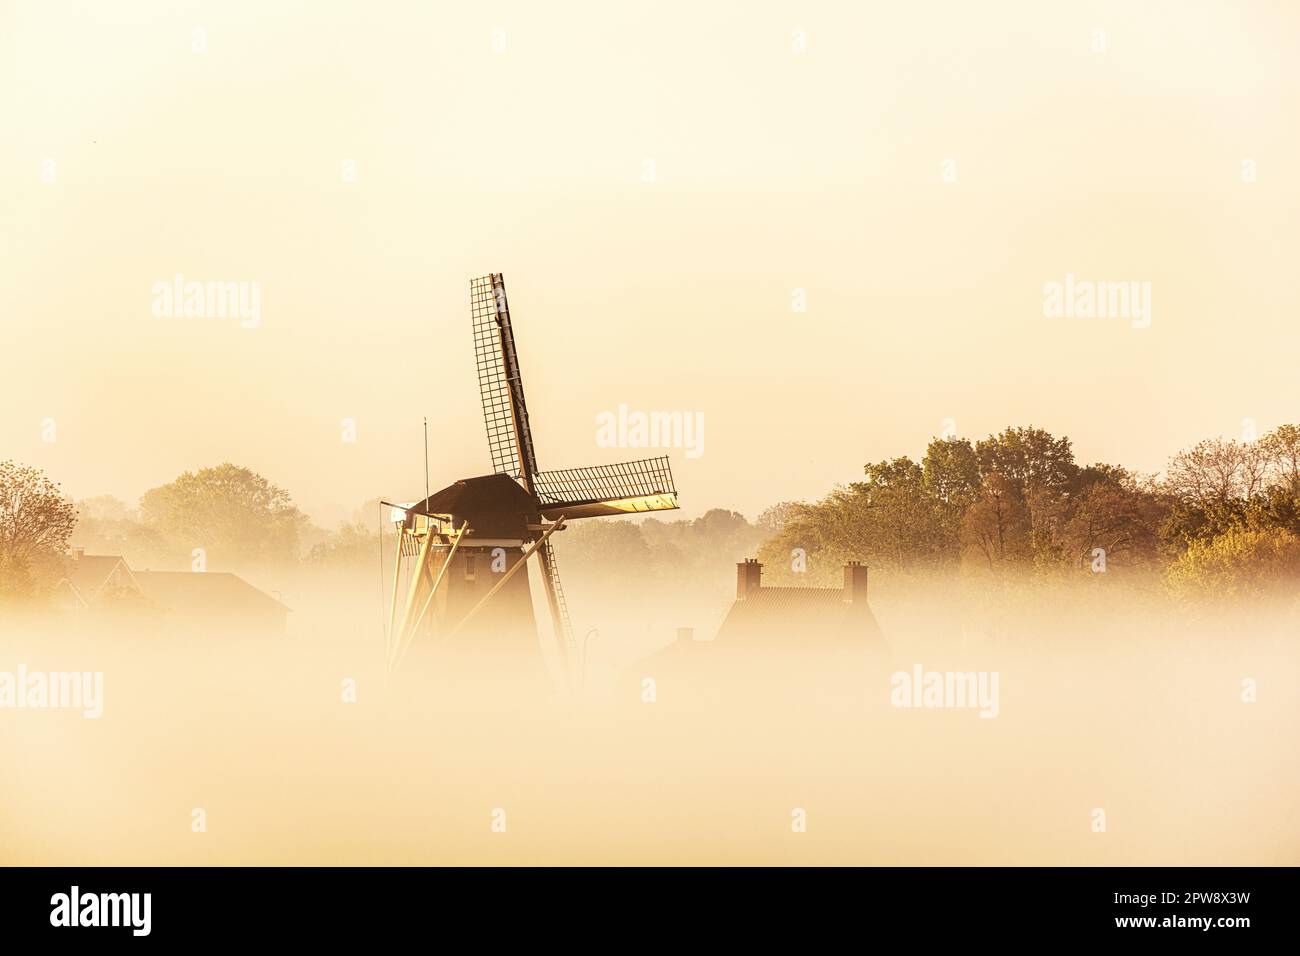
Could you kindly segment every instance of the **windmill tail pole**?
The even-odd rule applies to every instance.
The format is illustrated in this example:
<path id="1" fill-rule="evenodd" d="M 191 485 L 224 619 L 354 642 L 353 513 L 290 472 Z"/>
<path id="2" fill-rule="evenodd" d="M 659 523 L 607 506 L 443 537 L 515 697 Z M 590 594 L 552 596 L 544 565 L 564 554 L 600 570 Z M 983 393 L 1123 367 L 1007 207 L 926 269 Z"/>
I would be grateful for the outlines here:
<path id="1" fill-rule="evenodd" d="M 565 518 L 562 514 L 554 523 L 550 525 L 538 540 L 531 545 L 518 562 L 514 564 L 474 606 L 448 635 L 449 640 L 463 629 L 520 568 L 525 567 L 527 561 L 548 539 L 551 534 L 563 527 Z"/>

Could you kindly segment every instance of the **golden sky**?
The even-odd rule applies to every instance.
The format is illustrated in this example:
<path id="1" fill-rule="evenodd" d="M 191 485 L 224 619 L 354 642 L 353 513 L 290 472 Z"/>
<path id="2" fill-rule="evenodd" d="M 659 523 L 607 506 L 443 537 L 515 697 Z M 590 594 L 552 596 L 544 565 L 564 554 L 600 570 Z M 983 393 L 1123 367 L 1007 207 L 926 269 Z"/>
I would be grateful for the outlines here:
<path id="1" fill-rule="evenodd" d="M 129 500 L 185 470 L 229 460 L 260 470 L 324 522 L 376 495 L 410 498 L 423 488 L 420 418 L 429 416 L 434 487 L 490 469 L 473 371 L 467 280 L 493 270 L 505 273 L 542 468 L 597 464 L 659 452 L 597 447 L 596 416 L 618 408 L 703 413 L 706 445 L 698 459 L 670 449 L 685 515 L 724 505 L 750 514 L 780 499 L 817 497 L 876 458 L 920 452 L 947 419 L 972 439 L 1009 424 L 1036 424 L 1073 437 L 1078 457 L 1158 470 L 1170 454 L 1202 437 L 1297 420 L 1300 10 L 1289 3 L 787 3 L 305 3 L 0 2 L 0 455 L 43 467 L 76 498 L 107 492 Z M 1151 282 L 1152 326 L 1137 330 L 1124 318 L 1046 318 L 1043 286 L 1072 274 L 1082 280 Z M 259 283 L 261 321 L 154 316 L 154 286 L 181 273 L 187 280 Z"/>

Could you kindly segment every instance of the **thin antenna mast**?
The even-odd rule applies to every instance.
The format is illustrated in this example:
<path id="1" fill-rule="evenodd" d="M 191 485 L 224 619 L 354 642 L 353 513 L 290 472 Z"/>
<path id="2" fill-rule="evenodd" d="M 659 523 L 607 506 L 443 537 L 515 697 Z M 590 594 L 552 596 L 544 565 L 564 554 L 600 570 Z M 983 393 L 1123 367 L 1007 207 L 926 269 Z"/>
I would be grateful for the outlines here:
<path id="1" fill-rule="evenodd" d="M 426 500 L 430 497 L 429 484 L 429 468 L 428 447 L 427 416 L 423 418 L 424 440 L 425 477 Z"/>

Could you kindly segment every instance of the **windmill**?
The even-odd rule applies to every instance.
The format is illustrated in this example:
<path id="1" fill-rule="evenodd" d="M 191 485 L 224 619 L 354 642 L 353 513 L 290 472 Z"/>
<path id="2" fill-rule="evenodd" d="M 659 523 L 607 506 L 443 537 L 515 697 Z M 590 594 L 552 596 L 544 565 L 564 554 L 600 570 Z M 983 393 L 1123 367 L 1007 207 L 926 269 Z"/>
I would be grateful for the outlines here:
<path id="1" fill-rule="evenodd" d="M 395 564 L 388 619 L 388 661 L 394 668 L 422 635 L 422 644 L 497 650 L 501 660 L 526 669 L 544 670 L 526 565 L 535 556 L 566 678 L 571 678 L 578 651 L 550 537 L 573 519 L 652 512 L 678 508 L 668 457 L 544 472 L 538 467 L 502 274 L 492 274 L 471 280 L 470 298 L 475 360 L 493 474 L 460 480 L 416 503 L 387 504 L 396 531 Z"/>

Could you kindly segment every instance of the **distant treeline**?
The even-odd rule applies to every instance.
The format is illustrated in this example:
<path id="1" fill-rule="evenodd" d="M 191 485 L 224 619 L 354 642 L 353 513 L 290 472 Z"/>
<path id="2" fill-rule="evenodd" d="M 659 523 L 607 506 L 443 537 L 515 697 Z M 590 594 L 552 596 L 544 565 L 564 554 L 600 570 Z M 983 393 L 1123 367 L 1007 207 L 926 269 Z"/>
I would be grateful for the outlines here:
<path id="1" fill-rule="evenodd" d="M 1212 438 L 1172 457 L 1163 477 L 1141 475 L 1112 464 L 1078 465 L 1069 439 L 1032 427 L 1013 427 L 974 443 L 962 438 L 933 439 L 919 462 L 905 456 L 865 466 L 865 479 L 836 489 L 819 502 L 781 505 L 780 530 L 765 543 L 761 555 L 773 569 L 788 568 L 806 556 L 811 574 L 837 573 L 841 561 L 856 557 L 885 572 L 948 571 L 974 577 L 1008 575 L 1062 578 L 1093 575 L 1158 577 L 1174 596 L 1288 594 L 1300 583 L 1300 427 L 1285 424 L 1252 443 Z"/>
<path id="2" fill-rule="evenodd" d="M 753 523 L 733 511 L 715 510 L 694 521 L 613 519 L 575 524 L 559 545 L 567 567 L 617 583 L 723 587 L 733 573 L 730 563 L 756 554 L 763 563 L 766 584 L 840 586 L 846 561 L 866 561 L 876 580 L 958 578 L 973 585 L 1001 581 L 1129 583 L 1181 598 L 1294 597 L 1300 587 L 1300 427 L 1286 424 L 1253 443 L 1211 439 L 1173 456 L 1163 477 L 1141 475 L 1113 464 L 1078 465 L 1070 440 L 1034 427 L 1012 427 L 975 443 L 963 438 L 933 439 L 919 462 L 905 456 L 865 465 L 865 479 L 836 488 L 817 502 L 783 502 L 765 510 Z"/>
<path id="3" fill-rule="evenodd" d="M 835 488 L 818 502 L 782 502 L 751 521 L 733 511 L 714 509 L 696 520 L 595 520 L 575 523 L 557 544 L 566 566 L 589 578 L 608 575 L 653 586 L 725 585 L 734 561 L 758 554 L 769 583 L 836 585 L 846 560 L 865 560 L 877 575 L 959 575 L 968 580 L 1023 578 L 1155 581 L 1173 597 L 1294 595 L 1300 580 L 1300 427 L 1285 424 L 1253 442 L 1210 439 L 1172 457 L 1163 476 L 1140 475 L 1116 464 L 1077 464 L 1070 440 L 1034 427 L 1012 427 L 975 443 L 963 438 L 933 438 L 919 462 L 905 456 L 865 465 L 864 479 Z M 136 508 L 109 496 L 73 503 L 40 471 L 3 461 L 0 465 L 0 597 L 33 596 L 56 583 L 70 545 L 91 553 L 122 554 L 134 567 L 189 568 L 199 554 L 208 568 L 281 567 L 351 570 L 377 567 L 378 500 L 361 505 L 352 520 L 331 531 L 315 527 L 286 492 L 253 471 L 229 463 L 185 474 L 144 494 Z"/>

